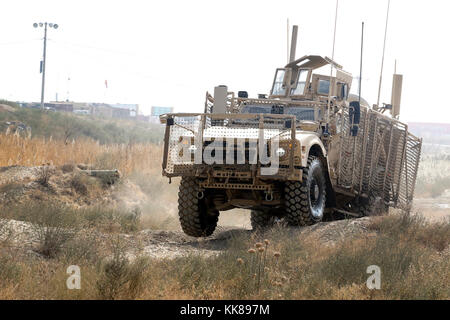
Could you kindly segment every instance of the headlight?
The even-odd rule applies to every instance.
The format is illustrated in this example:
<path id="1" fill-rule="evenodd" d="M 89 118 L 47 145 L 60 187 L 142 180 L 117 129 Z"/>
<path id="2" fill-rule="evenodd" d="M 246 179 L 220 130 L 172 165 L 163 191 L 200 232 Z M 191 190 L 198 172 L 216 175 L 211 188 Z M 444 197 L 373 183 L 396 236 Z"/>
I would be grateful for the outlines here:
<path id="1" fill-rule="evenodd" d="M 277 157 L 281 158 L 281 157 L 285 156 L 286 152 L 285 149 L 284 149 L 280 147 L 280 148 L 277 149 L 275 153 L 277 156 Z"/>
<path id="2" fill-rule="evenodd" d="M 196 152 L 197 148 L 195 145 L 192 145 L 188 148 L 189 152 L 194 153 Z"/>

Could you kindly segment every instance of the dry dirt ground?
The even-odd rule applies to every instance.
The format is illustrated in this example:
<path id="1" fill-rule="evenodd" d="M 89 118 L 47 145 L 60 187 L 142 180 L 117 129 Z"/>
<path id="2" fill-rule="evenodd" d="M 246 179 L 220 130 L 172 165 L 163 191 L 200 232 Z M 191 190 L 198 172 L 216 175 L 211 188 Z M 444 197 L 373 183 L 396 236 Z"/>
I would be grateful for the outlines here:
<path id="1" fill-rule="evenodd" d="M 43 174 L 43 167 L 6 167 L 0 168 L 0 203 L 23 202 L 36 199 L 47 201 L 57 201 L 79 207 L 97 204 L 119 205 L 130 207 L 145 205 L 148 196 L 141 191 L 139 187 L 126 179 L 117 185 L 106 185 L 93 191 L 74 185 L 73 178 L 83 174 L 80 168 L 85 168 L 81 165 L 68 168 L 60 167 L 48 167 L 51 173 L 46 184 L 39 182 Z M 232 239 L 236 237 L 251 236 L 249 220 L 249 214 L 243 210 L 235 210 L 221 214 L 218 228 L 212 236 L 201 239 L 194 238 L 184 235 L 181 230 L 161 230 L 147 229 L 131 234 L 121 234 L 120 237 L 128 243 L 128 253 L 130 257 L 140 254 L 155 258 L 173 258 L 188 254 L 214 255 L 228 248 Z M 367 230 L 367 226 L 370 222 L 370 218 L 355 219 L 326 222 L 303 228 L 286 228 L 285 230 L 294 236 L 301 233 L 326 245 L 332 246 L 344 238 L 364 234 L 369 237 L 374 236 Z M 6 223 L 0 224 L 12 231 L 10 237 L 17 246 L 31 253 L 34 246 L 37 242 L 37 236 L 34 231 L 33 225 L 27 222 L 10 220 Z M 417 199 L 414 210 L 424 211 L 428 217 L 434 220 L 450 216 L 450 193 L 446 192 L 440 199 Z M 88 177 L 84 183 L 96 185 L 96 178 Z M 98 239 L 104 239 L 110 235 L 100 234 Z"/>
<path id="2" fill-rule="evenodd" d="M 450 190 L 446 190 L 443 194 L 438 197 L 434 198 L 422 198 L 417 196 L 414 200 L 413 209 L 414 211 L 422 213 L 425 217 L 432 221 L 436 221 L 444 219 L 448 219 L 450 216 Z"/>
<path id="3" fill-rule="evenodd" d="M 148 230 L 148 229 L 140 231 L 134 234 L 124 234 L 114 235 L 114 237 L 119 236 L 127 245 L 129 258 L 133 258 L 139 254 L 153 258 L 174 258 L 191 254 L 198 254 L 206 256 L 217 254 L 229 248 L 231 241 L 237 237 L 251 237 L 252 231 L 248 229 L 236 227 L 225 227 L 219 226 L 212 236 L 204 238 L 195 238 L 187 236 L 181 231 Z M 285 228 L 285 232 L 290 233 L 294 237 L 302 234 L 306 236 L 304 239 L 311 238 L 327 246 L 332 246 L 344 239 L 366 233 L 368 237 L 376 235 L 367 232 L 367 226 L 370 222 L 370 218 L 365 218 L 321 223 L 311 226 L 300 228 Z M 39 237 L 33 225 L 27 222 L 12 220 L 0 220 L 0 226 L 8 231 L 7 235 L 12 245 L 31 254 L 38 256 L 33 249 L 39 244 Z M 100 234 L 97 237 L 98 241 L 106 240 L 112 235 Z M 1 236 L 0 231 L 0 240 L 3 240 Z"/>
<path id="4" fill-rule="evenodd" d="M 110 184 L 109 181 L 105 182 L 102 178 L 90 176 L 84 170 L 90 168 L 83 164 L 74 165 L 56 166 L 48 165 L 33 167 L 16 166 L 0 167 L 0 204 L 15 204 L 35 200 L 58 202 L 77 207 L 104 204 L 131 207 L 143 205 L 147 198 L 140 188 L 126 179 L 120 180 L 119 184 Z"/>

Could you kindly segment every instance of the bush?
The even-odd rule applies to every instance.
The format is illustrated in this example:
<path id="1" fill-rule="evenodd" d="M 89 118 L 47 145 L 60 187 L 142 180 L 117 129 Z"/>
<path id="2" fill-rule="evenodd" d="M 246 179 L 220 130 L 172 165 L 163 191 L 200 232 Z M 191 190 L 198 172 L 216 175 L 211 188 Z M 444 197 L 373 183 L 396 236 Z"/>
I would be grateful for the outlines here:
<path id="1" fill-rule="evenodd" d="M 31 212 L 32 216 L 31 218 L 32 226 L 40 242 L 40 244 L 36 251 L 48 258 L 53 258 L 57 256 L 61 250 L 61 249 L 69 240 L 73 239 L 79 230 L 78 218 L 72 214 L 65 214 L 65 208 L 58 205 L 43 205 L 32 209 L 38 209 Z"/>
<path id="2" fill-rule="evenodd" d="M 112 247 L 112 257 L 105 261 L 101 266 L 100 277 L 97 282 L 97 288 L 100 298 L 105 299 L 114 300 L 120 298 L 129 298 L 134 299 L 143 291 L 145 280 L 145 272 L 148 267 L 148 260 L 144 258 L 137 258 L 132 262 L 130 262 L 126 255 L 126 245 L 118 238 L 111 243 Z"/>
<path id="3" fill-rule="evenodd" d="M 39 168 L 39 172 L 37 182 L 42 185 L 42 186 L 47 187 L 49 186 L 49 182 L 51 177 L 53 173 L 53 169 L 50 166 L 44 165 Z"/>

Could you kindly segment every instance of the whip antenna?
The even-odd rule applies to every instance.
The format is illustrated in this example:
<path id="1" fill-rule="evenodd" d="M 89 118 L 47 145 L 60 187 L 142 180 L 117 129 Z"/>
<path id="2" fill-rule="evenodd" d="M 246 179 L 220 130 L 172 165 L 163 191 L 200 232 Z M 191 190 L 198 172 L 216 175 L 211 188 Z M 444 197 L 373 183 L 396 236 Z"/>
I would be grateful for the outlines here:
<path id="1" fill-rule="evenodd" d="M 384 64 L 385 50 L 387 33 L 388 23 L 389 14 L 390 4 L 390 0 L 388 0 L 388 5 L 387 10 L 386 21 L 384 38 L 383 51 L 380 76 L 379 82 L 378 95 L 376 107 L 378 108 L 379 106 L 380 97 L 382 81 L 383 70 Z"/>
<path id="2" fill-rule="evenodd" d="M 336 0 L 336 10 L 335 15 L 334 34 L 333 38 L 332 57 L 332 61 L 330 64 L 330 81 L 328 98 L 327 111 L 327 124 L 329 121 L 329 112 L 330 106 L 332 81 L 331 80 L 333 73 L 334 54 L 335 50 L 336 29 L 337 24 L 338 8 L 339 0 Z"/>
<path id="3" fill-rule="evenodd" d="M 359 103 L 361 103 L 361 91 L 362 77 L 362 73 L 363 55 L 363 50 L 364 32 L 364 22 L 362 22 L 361 40 L 361 48 L 360 63 L 360 67 L 359 84 Z"/>
<path id="4" fill-rule="evenodd" d="M 286 50 L 287 58 L 287 63 L 289 63 L 289 53 L 290 49 L 289 36 L 289 28 L 290 30 L 289 23 L 289 18 L 287 18 L 287 52 Z"/>

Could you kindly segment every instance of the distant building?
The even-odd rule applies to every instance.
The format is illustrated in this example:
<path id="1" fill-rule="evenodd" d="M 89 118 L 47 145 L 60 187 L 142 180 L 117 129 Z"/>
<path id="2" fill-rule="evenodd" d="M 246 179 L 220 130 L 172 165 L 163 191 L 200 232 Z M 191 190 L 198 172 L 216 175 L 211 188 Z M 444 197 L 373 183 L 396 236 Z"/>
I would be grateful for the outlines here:
<path id="1" fill-rule="evenodd" d="M 122 104 L 116 103 L 118 104 L 111 104 L 110 106 L 115 109 L 128 110 L 129 114 L 130 117 L 134 117 L 139 114 L 139 105 L 137 104 Z"/>
<path id="2" fill-rule="evenodd" d="M 151 113 L 150 122 L 155 123 L 159 123 L 159 117 L 160 115 L 173 112 L 173 107 L 168 107 L 152 106 L 151 111 Z"/>
<path id="3" fill-rule="evenodd" d="M 33 102 L 18 102 L 19 106 L 21 107 L 28 108 L 32 108 L 37 109 L 41 107 L 40 104 L 41 103 Z"/>
<path id="4" fill-rule="evenodd" d="M 74 107 L 73 103 L 69 102 L 51 102 L 49 103 L 44 103 L 44 108 L 47 110 L 57 111 L 68 112 L 72 112 L 74 111 Z"/>
<path id="5" fill-rule="evenodd" d="M 90 115 L 90 113 L 91 115 L 90 110 L 77 109 L 78 110 L 74 110 L 73 113 L 75 114 L 86 115 Z"/>
<path id="6" fill-rule="evenodd" d="M 118 103 L 114 104 L 79 102 L 67 102 L 52 101 L 44 104 L 44 109 L 47 111 L 54 111 L 69 112 L 82 115 L 92 115 L 98 117 L 111 118 L 132 119 L 149 122 L 151 117 L 149 116 L 144 116 L 139 114 L 139 104 L 122 104 Z M 30 102 L 32 103 L 24 102 L 18 102 L 21 107 L 40 109 L 40 103 Z"/>
<path id="7" fill-rule="evenodd" d="M 151 111 L 151 115 L 155 117 L 158 117 L 163 114 L 168 113 L 172 113 L 173 111 L 173 107 L 166 107 L 152 106 Z"/>
<path id="8" fill-rule="evenodd" d="M 111 118 L 115 118 L 130 119 L 136 118 L 139 112 L 139 104 L 115 104 L 95 103 L 91 103 L 90 105 L 93 115 L 98 116 Z"/>

